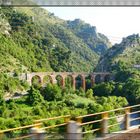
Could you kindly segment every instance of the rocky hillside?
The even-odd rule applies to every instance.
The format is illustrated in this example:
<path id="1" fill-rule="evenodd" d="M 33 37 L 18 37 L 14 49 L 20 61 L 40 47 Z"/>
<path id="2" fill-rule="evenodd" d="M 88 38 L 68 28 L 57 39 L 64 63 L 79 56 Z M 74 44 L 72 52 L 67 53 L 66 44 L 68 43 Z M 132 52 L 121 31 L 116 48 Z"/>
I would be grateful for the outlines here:
<path id="1" fill-rule="evenodd" d="M 111 47 L 111 44 L 106 36 L 102 34 L 97 32 L 96 26 L 92 26 L 79 19 L 75 19 L 74 21 L 69 21 L 67 22 L 68 26 L 68 28 L 72 29 L 73 32 L 87 44 L 90 49 L 96 52 L 96 53 L 100 55 L 104 54 L 109 47 Z"/>
<path id="2" fill-rule="evenodd" d="M 88 72 L 93 70 L 96 66 L 101 53 L 102 55 L 110 45 L 109 40 L 105 36 L 101 34 L 96 32 L 96 27 L 92 27 L 91 25 L 87 24 L 80 20 L 68 21 L 63 20 L 57 17 L 53 14 L 44 9 L 38 7 L 30 8 L 32 7 L 22 8 L 12 8 L 0 7 L 0 18 L 3 20 L 0 20 L 0 59 L 3 60 L 0 64 L 1 71 L 11 71 L 9 72 L 18 71 L 78 71 L 84 71 Z"/>
<path id="3" fill-rule="evenodd" d="M 100 59 L 96 70 L 101 71 L 105 71 L 112 70 L 114 66 L 115 67 L 118 63 L 119 62 L 123 62 L 128 67 L 134 67 L 134 65 L 140 65 L 140 38 L 138 34 L 131 35 L 125 38 L 123 38 L 122 42 L 119 44 L 115 44 L 112 48 L 108 49 L 108 50 Z"/>

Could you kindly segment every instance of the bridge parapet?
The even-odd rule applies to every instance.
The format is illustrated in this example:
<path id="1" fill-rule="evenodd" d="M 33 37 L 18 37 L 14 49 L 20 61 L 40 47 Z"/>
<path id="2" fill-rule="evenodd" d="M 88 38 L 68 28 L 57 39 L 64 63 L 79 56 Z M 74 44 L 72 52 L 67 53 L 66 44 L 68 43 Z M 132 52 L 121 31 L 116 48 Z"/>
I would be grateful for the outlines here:
<path id="1" fill-rule="evenodd" d="M 118 126 L 121 128 L 122 121 L 124 123 L 124 129 L 127 130 L 132 130 L 133 128 L 136 129 L 135 125 L 136 126 L 140 126 L 140 119 L 139 115 L 134 117 L 131 116 L 134 114 L 140 114 L 140 109 L 139 111 L 140 104 L 137 105 L 131 106 L 130 106 L 102 112 L 80 116 L 77 117 L 72 120 L 71 121 L 72 116 L 68 115 L 64 116 L 60 116 L 51 118 L 47 118 L 34 121 L 34 124 L 26 126 L 19 127 L 17 128 L 13 128 L 6 130 L 1 130 L 0 132 L 1 140 L 3 136 L 6 133 L 13 131 L 21 130 L 31 128 L 35 128 L 36 130 L 46 130 L 54 128 L 63 126 L 67 126 L 67 129 L 65 129 L 66 137 L 65 139 L 70 139 L 74 138 L 74 140 L 78 140 L 81 139 L 84 134 L 91 133 L 96 133 L 98 130 L 102 137 L 100 140 L 106 138 L 106 137 L 109 138 L 108 133 L 109 128 L 116 126 Z M 56 120 L 58 119 L 62 119 L 64 120 L 62 123 L 54 125 L 43 127 L 42 123 L 46 121 Z M 35 131 L 39 133 L 33 134 L 28 134 L 24 136 L 19 137 L 18 139 L 29 138 L 36 138 L 41 140 L 42 138 L 42 134 L 41 136 L 40 131 Z M 89 124 L 94 126 L 94 128 L 90 130 L 86 131 L 81 131 L 83 130 L 82 127 Z M 124 118 L 120 121 L 110 121 L 115 119 L 117 120 L 117 118 Z M 132 126 L 131 123 L 131 122 L 135 122 L 133 121 L 137 121 L 138 123 Z M 86 119 L 89 120 L 91 121 L 83 121 L 86 120 L 85 118 L 89 118 L 90 116 L 92 119 Z M 110 124 L 109 121 L 114 122 L 113 124 Z M 118 131 L 119 134 L 122 131 Z M 115 133 L 113 132 L 112 134 L 115 134 L 116 132 Z M 114 114 L 113 116 L 111 115 Z M 44 135 L 44 131 L 43 132 Z"/>

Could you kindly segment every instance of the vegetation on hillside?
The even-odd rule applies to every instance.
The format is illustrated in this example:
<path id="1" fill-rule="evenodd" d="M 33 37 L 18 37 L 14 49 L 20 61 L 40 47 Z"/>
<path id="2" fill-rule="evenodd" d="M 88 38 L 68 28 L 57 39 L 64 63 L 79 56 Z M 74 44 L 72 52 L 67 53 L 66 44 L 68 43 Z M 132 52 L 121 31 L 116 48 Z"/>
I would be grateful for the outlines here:
<path id="1" fill-rule="evenodd" d="M 0 23 L 0 39 L 1 43 L 0 48 L 0 59 L 4 61 L 1 62 L 1 71 L 9 71 L 13 72 L 15 70 L 21 72 L 21 66 L 26 71 L 88 71 L 86 72 L 92 71 L 95 67 L 99 58 L 99 54 L 93 49 L 90 47 L 95 45 L 97 49 L 96 42 L 98 45 L 98 40 L 104 40 L 105 37 L 96 37 L 96 39 L 89 47 L 88 43 L 78 36 L 78 34 L 68 27 L 68 23 L 65 21 L 57 17 L 50 13 L 46 10 L 38 7 L 34 8 L 20 8 L 4 7 L 0 7 L 0 18 L 3 19 Z M 106 41 L 100 46 L 101 52 L 104 47 L 108 49 L 108 44 L 109 40 L 105 39 Z M 90 37 L 95 36 L 93 33 L 90 33 Z M 7 62 L 4 62 L 6 56 Z M 83 26 L 87 26 L 86 22 Z M 80 25 L 75 25 L 80 27 Z M 15 64 L 13 65 L 9 63 Z"/>
<path id="2" fill-rule="evenodd" d="M 0 7 L 0 73 L 0 129 L 12 128 L 33 123 L 34 120 L 42 118 L 46 118 L 63 115 L 71 115 L 73 118 L 77 116 L 109 110 L 111 110 L 140 102 L 140 72 L 133 67 L 134 64 L 139 64 L 140 56 L 140 52 L 139 48 L 140 44 L 140 39 L 138 35 L 133 35 L 123 39 L 122 43 L 115 45 L 107 50 L 107 48 L 111 46 L 108 39 L 102 33 L 97 33 L 96 28 L 78 19 L 71 21 L 67 21 L 60 19 L 42 8 L 22 8 Z M 90 72 L 96 67 L 98 61 L 97 71 L 110 71 L 114 76 L 114 81 L 105 82 L 96 84 L 92 88 L 88 88 L 84 92 L 77 84 L 78 89 L 74 91 L 71 87 L 69 78 L 67 80 L 66 87 L 61 89 L 59 83 L 55 85 L 47 84 L 46 87 L 41 87 L 36 79 L 33 82 L 33 86 L 31 87 L 24 81 L 22 81 L 17 78 L 19 73 L 26 72 L 51 71 Z M 22 98 L 16 99 L 5 100 L 5 94 L 13 95 L 16 93 L 26 91 L 28 94 Z M 57 124 L 57 121 L 51 121 L 44 124 L 45 126 Z M 109 129 L 110 133 L 112 131 L 119 130 L 118 126 Z M 97 126 L 90 125 L 82 129 L 94 128 Z M 18 132 L 9 134 L 16 136 L 23 132 L 19 131 Z M 109 124 L 116 122 L 116 119 L 110 120 Z M 55 130 L 58 131 L 62 132 L 62 130 Z M 11 73 L 14 77 L 10 76 Z"/>
<path id="3" fill-rule="evenodd" d="M 102 96 L 119 96 L 126 97 L 127 101 L 128 99 L 129 104 L 138 104 L 140 101 L 140 71 L 134 68 L 129 68 L 127 64 L 123 62 L 119 62 L 113 69 L 112 73 L 114 74 L 114 81 L 107 83 L 103 83 L 96 85 L 93 87 L 94 93 L 95 95 Z"/>
<path id="4" fill-rule="evenodd" d="M 112 48 L 108 49 L 106 53 L 100 58 L 98 65 L 96 69 L 98 70 L 96 71 L 102 71 L 100 70 L 107 71 L 113 71 L 115 67 L 116 67 L 120 64 L 118 63 L 124 63 L 127 67 L 128 68 L 133 68 L 135 64 L 136 65 L 139 65 L 140 59 L 140 38 L 138 34 L 131 35 L 123 39 L 121 43 L 119 44 L 115 44 Z"/>
<path id="5" fill-rule="evenodd" d="M 32 124 L 34 120 L 44 118 L 54 117 L 64 115 L 71 115 L 72 117 L 73 118 L 77 116 L 108 110 L 110 110 L 125 106 L 128 104 L 127 100 L 123 97 L 109 96 L 111 97 L 99 97 L 94 95 L 92 90 L 91 89 L 86 91 L 87 92 L 82 92 L 79 90 L 74 91 L 71 89 L 67 88 L 63 89 L 57 85 L 50 85 L 50 84 L 45 88 L 40 88 L 38 89 L 33 87 L 32 86 L 28 92 L 29 94 L 26 96 L 19 99 L 12 99 L 8 101 L 5 101 L 1 96 L 0 101 L 0 129 L 14 128 L 20 126 L 26 125 L 28 124 Z M 60 122 L 56 121 L 52 121 L 46 122 L 45 121 L 44 126 L 53 125 L 64 121 L 60 119 Z M 20 131 L 16 131 L 18 132 L 9 134 L 10 137 L 15 136 L 15 137 L 20 134 L 24 132 Z M 90 125 L 83 128 L 83 129 L 87 130 L 86 129 L 95 127 L 94 125 Z M 120 130 L 118 126 L 110 129 L 110 131 Z M 109 124 L 112 124 L 112 121 L 110 121 Z M 58 132 L 58 130 L 52 130 Z M 62 132 L 61 130 L 59 133 L 61 134 Z M 99 123 L 98 125 L 96 127 L 100 127 L 99 126 Z M 116 114 L 111 114 L 114 115 Z"/>
<path id="6" fill-rule="evenodd" d="M 111 47 L 111 44 L 106 36 L 100 33 L 97 33 L 96 27 L 86 23 L 83 21 L 79 19 L 75 19 L 74 21 L 70 21 L 66 22 L 68 23 L 68 28 L 72 29 L 72 31 L 86 43 L 91 50 L 96 52 L 97 54 L 102 55 L 104 54 L 109 47 Z"/>

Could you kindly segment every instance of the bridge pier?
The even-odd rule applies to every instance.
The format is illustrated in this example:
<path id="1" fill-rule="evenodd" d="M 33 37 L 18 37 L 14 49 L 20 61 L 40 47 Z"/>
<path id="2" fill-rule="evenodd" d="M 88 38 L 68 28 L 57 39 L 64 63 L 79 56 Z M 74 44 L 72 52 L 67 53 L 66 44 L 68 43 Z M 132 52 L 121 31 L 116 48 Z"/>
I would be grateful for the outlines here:
<path id="1" fill-rule="evenodd" d="M 76 89 L 76 85 L 75 78 L 77 77 L 72 75 L 72 87 L 74 91 Z"/>
<path id="2" fill-rule="evenodd" d="M 91 87 L 93 87 L 95 82 L 95 76 L 93 75 L 91 75 Z"/>
<path id="3" fill-rule="evenodd" d="M 82 130 L 80 124 L 74 121 L 69 121 L 67 125 L 67 135 L 66 139 L 69 140 L 82 140 Z"/>
<path id="4" fill-rule="evenodd" d="M 102 114 L 102 120 L 103 118 L 102 122 L 101 127 L 102 125 L 101 129 L 102 135 L 104 138 L 108 132 L 108 113 L 106 112 Z"/>
<path id="5" fill-rule="evenodd" d="M 130 108 L 126 108 L 125 111 L 125 129 L 128 130 L 129 130 L 130 124 Z"/>
<path id="6" fill-rule="evenodd" d="M 30 129 L 30 133 L 33 134 L 33 135 L 31 139 L 32 140 L 44 140 L 45 138 L 46 131 L 39 128 L 34 127 Z"/>
<path id="7" fill-rule="evenodd" d="M 62 76 L 61 85 L 63 89 L 65 86 L 65 76 Z"/>
<path id="8" fill-rule="evenodd" d="M 85 92 L 86 89 L 86 81 L 84 76 L 82 76 L 82 87 Z"/>

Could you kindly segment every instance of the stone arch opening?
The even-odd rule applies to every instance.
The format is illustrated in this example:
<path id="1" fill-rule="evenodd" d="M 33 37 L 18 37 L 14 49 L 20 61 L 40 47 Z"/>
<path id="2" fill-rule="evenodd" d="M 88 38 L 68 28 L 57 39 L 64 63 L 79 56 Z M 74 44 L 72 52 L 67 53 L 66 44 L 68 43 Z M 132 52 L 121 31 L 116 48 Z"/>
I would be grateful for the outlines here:
<path id="1" fill-rule="evenodd" d="M 65 86 L 64 85 L 64 80 L 62 76 L 61 75 L 57 75 L 55 78 L 57 82 L 57 85 L 61 87 Z"/>
<path id="2" fill-rule="evenodd" d="M 110 80 L 110 75 L 105 75 L 104 80 L 105 82 L 109 82 Z"/>
<path id="3" fill-rule="evenodd" d="M 99 74 L 95 76 L 95 83 L 97 84 L 101 82 L 101 75 Z"/>
<path id="4" fill-rule="evenodd" d="M 43 87 L 47 86 L 47 84 L 53 84 L 53 80 L 51 76 L 49 75 L 47 75 L 43 77 Z"/>
<path id="5" fill-rule="evenodd" d="M 82 88 L 83 77 L 80 75 L 79 75 L 75 78 L 75 82 L 76 86 L 75 84 L 76 89 L 78 89 Z"/>
<path id="6" fill-rule="evenodd" d="M 71 88 L 73 85 L 73 79 L 72 75 L 68 75 L 65 79 L 65 86 L 69 88 Z"/>
<path id="7" fill-rule="evenodd" d="M 32 85 L 36 87 L 41 86 L 42 82 L 41 77 L 37 75 L 36 75 L 32 77 L 31 80 Z"/>
<path id="8" fill-rule="evenodd" d="M 85 77 L 85 84 L 86 90 L 91 88 L 92 86 L 91 79 L 91 75 L 89 75 Z"/>

